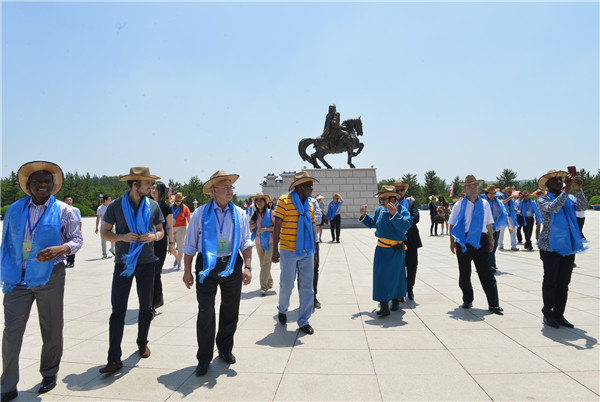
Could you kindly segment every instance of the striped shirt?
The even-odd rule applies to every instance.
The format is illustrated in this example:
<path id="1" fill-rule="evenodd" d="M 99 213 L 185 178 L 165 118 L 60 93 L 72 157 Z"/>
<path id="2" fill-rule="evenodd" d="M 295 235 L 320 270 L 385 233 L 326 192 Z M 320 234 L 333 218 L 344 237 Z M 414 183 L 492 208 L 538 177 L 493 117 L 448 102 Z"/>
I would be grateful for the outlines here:
<path id="1" fill-rule="evenodd" d="M 83 238 L 79 226 L 79 219 L 71 206 L 57 200 L 58 205 L 60 206 L 61 220 L 61 228 L 59 245 L 66 244 L 71 249 L 71 254 L 75 254 L 81 247 L 83 243 Z M 29 218 L 30 222 L 38 222 L 50 203 L 50 198 L 43 205 L 36 205 L 31 198 L 29 205 Z M 26 242 L 31 242 L 35 234 L 37 227 L 31 233 L 26 226 L 23 241 Z M 65 260 L 67 255 L 59 255 L 54 261 L 55 264 Z M 25 269 L 27 260 L 22 260 L 22 268 Z"/>
<path id="2" fill-rule="evenodd" d="M 285 250 L 292 251 L 296 251 L 296 243 L 297 229 L 299 214 L 295 206 L 294 205 L 290 194 L 284 194 L 279 198 L 274 212 L 274 216 L 282 220 L 280 235 L 280 248 Z M 315 216 L 313 204 L 310 201 L 308 204 L 312 222 L 315 223 Z"/>

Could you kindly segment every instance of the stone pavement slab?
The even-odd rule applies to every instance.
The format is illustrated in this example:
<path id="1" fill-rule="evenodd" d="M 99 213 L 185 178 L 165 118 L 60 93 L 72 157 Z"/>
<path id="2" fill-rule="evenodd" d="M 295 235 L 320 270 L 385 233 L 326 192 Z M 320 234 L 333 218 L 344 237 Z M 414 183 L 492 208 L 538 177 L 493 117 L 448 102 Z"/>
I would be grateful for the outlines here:
<path id="1" fill-rule="evenodd" d="M 429 236 L 429 217 L 423 213 L 420 226 L 424 247 L 420 250 L 415 299 L 401 304 L 401 310 L 382 320 L 375 313 L 378 304 L 372 301 L 372 264 L 376 238 L 370 229 L 342 229 L 340 244 L 329 243 L 329 230 L 324 230 L 318 297 L 323 307 L 315 312 L 310 321 L 316 332 L 311 337 L 297 330 L 298 293 L 293 291 L 287 326 L 277 323 L 278 263 L 272 267 L 275 286 L 264 298 L 259 291 L 257 268 L 252 283 L 243 290 L 234 350 L 238 363 L 229 366 L 216 357 L 205 377 L 195 377 L 197 303 L 194 289 L 188 291 L 182 283 L 182 272 L 172 268 L 173 257 L 168 257 L 163 272 L 164 302 L 150 329 L 151 358 L 141 359 L 136 351 L 137 299 L 135 289 L 131 292 L 122 347 L 124 368 L 114 375 L 100 375 L 97 370 L 105 364 L 108 346 L 108 326 L 113 259 L 100 260 L 100 239 L 94 232 L 95 217 L 83 220 L 84 247 L 77 255 L 75 268 L 66 270 L 64 352 L 56 388 L 47 394 L 37 395 L 41 341 L 36 308 L 32 309 L 21 353 L 21 366 L 18 401 L 37 400 L 89 401 L 124 400 L 166 401 L 171 400 L 364 400 L 575 400 L 600 400 L 600 373 L 599 234 L 600 212 L 587 212 L 585 229 L 589 250 L 577 256 L 565 316 L 577 326 L 573 329 L 543 327 L 541 312 L 542 265 L 537 251 L 498 251 L 498 289 L 505 316 L 490 314 L 476 274 L 472 276 L 475 298 L 472 310 L 462 310 L 456 259 L 450 252 L 448 236 Z"/>

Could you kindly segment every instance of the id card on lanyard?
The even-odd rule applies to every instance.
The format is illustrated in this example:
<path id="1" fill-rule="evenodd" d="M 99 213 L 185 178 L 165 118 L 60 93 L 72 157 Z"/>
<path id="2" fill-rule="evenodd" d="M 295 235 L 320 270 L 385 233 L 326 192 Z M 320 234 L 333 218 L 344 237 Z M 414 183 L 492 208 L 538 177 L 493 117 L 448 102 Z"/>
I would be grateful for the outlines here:
<path id="1" fill-rule="evenodd" d="M 36 222 L 32 228 L 30 218 L 32 214 L 28 213 L 26 230 L 28 230 L 30 238 L 32 239 L 35 231 L 44 215 L 48 209 L 47 207 Z M 27 260 L 32 249 L 32 241 L 23 241 L 22 248 L 22 259 Z"/>
<path id="2" fill-rule="evenodd" d="M 223 220 L 219 222 L 219 218 L 217 213 L 215 209 L 215 216 L 219 229 L 217 247 L 217 253 L 220 254 L 226 254 L 230 252 L 229 249 L 228 238 L 221 238 L 226 217 L 227 213 L 229 210 L 228 209 L 224 211 L 223 216 Z"/>

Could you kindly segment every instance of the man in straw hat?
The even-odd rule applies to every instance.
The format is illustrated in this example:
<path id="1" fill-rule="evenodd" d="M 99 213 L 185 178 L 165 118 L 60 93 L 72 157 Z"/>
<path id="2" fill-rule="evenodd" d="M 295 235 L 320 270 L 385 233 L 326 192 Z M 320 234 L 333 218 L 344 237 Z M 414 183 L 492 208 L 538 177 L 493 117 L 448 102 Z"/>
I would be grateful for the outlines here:
<path id="1" fill-rule="evenodd" d="M 416 200 L 405 198 L 409 187 L 409 183 L 405 183 L 400 180 L 396 180 L 393 185 L 398 196 L 398 203 L 408 210 L 413 223 L 406 233 L 406 252 L 405 259 L 407 282 L 407 295 L 410 300 L 414 300 L 414 293 L 413 289 L 415 284 L 418 261 L 418 248 L 422 247 L 422 243 L 417 225 L 420 219 L 419 209 L 415 201 Z"/>
<path id="2" fill-rule="evenodd" d="M 573 328 L 573 324 L 567 321 L 564 316 L 568 294 L 568 289 L 574 264 L 575 254 L 584 249 L 581 236 L 576 219 L 576 210 L 584 210 L 587 206 L 587 199 L 581 188 L 582 182 L 578 176 L 573 176 L 563 171 L 551 170 L 538 180 L 538 187 L 543 190 L 547 190 L 546 194 L 539 197 L 536 201 L 539 210 L 542 216 L 543 227 L 538 244 L 544 271 L 542 288 L 543 302 L 543 323 L 556 328 L 562 326 Z M 568 196 L 575 185 L 576 195 L 576 202 L 571 201 Z"/>
<path id="3" fill-rule="evenodd" d="M 394 186 L 383 186 L 381 190 L 377 195 L 381 204 L 376 210 L 373 217 L 367 215 L 367 205 L 361 206 L 360 212 L 361 216 L 360 221 L 369 228 L 376 228 L 375 235 L 378 239 L 373 265 L 373 300 L 380 302 L 380 309 L 376 312 L 382 318 L 390 315 L 389 301 L 392 300 L 392 311 L 399 310 L 399 299 L 406 297 L 407 285 L 405 266 L 405 250 L 406 232 L 413 224 L 409 212 L 401 203 L 397 203 L 398 196 Z"/>
<path id="4" fill-rule="evenodd" d="M 65 280 L 65 263 L 66 255 L 75 253 L 81 248 L 83 241 L 77 217 L 71 207 L 55 198 L 63 183 L 63 172 L 59 166 L 50 162 L 36 161 L 23 164 L 18 171 L 19 186 L 28 196 L 11 204 L 7 210 L 4 219 L 1 249 L 1 278 L 3 292 L 4 322 L 2 345 L 2 372 L 1 381 L 2 401 L 8 401 L 17 397 L 17 385 L 19 378 L 19 356 L 25 330 L 32 304 L 36 300 L 43 343 L 40 361 L 40 372 L 43 378 L 38 393 L 45 393 L 54 388 L 63 350 L 63 300 Z"/>
<path id="5" fill-rule="evenodd" d="M 494 221 L 489 202 L 479 197 L 479 187 L 483 180 L 477 180 L 474 175 L 468 175 L 462 185 L 466 193 L 466 197 L 457 202 L 452 211 L 449 219 L 450 233 L 450 249 L 457 257 L 459 269 L 459 285 L 463 294 L 463 308 L 471 308 L 474 297 L 471 281 L 471 262 L 473 261 L 488 302 L 489 310 L 497 315 L 503 315 L 503 310 L 499 305 L 499 300 L 496 280 L 489 264 L 489 254 L 494 248 L 493 225 Z"/>
<path id="6" fill-rule="evenodd" d="M 199 363 L 196 370 L 197 377 L 205 375 L 213 358 L 215 339 L 215 296 L 219 286 L 221 301 L 219 319 L 219 326 L 216 341 L 219 357 L 228 364 L 234 364 L 236 359 L 232 352 L 238 320 L 242 283 L 247 286 L 252 280 L 251 268 L 253 243 L 244 210 L 232 204 L 234 183 L 240 176 L 236 174 L 228 174 L 222 169 L 213 174 L 203 186 L 203 193 L 211 196 L 212 200 L 207 204 L 201 206 L 195 211 L 191 218 L 184 247 L 184 273 L 183 280 L 188 289 L 195 283 L 198 305 L 197 334 L 198 350 L 196 356 Z M 195 281 L 192 272 L 192 260 L 197 253 Z"/>
<path id="7" fill-rule="evenodd" d="M 161 178 L 151 174 L 148 167 L 132 167 L 128 175 L 120 176 L 119 181 L 127 181 L 130 189 L 122 196 L 110 203 L 103 217 L 102 236 L 105 240 L 115 242 L 116 254 L 111 293 L 112 312 L 109 322 L 109 345 L 107 365 L 100 369 L 100 373 L 112 373 L 122 368 L 121 348 L 127 304 L 134 276 L 135 276 L 139 305 L 137 345 L 140 357 L 147 358 L 151 354 L 148 344 L 148 335 L 151 321 L 153 317 L 153 302 L 155 267 L 156 258 L 153 243 L 162 239 L 164 235 L 163 226 L 164 218 L 157 202 L 149 196 L 153 180 Z M 111 232 L 114 225 L 115 233 Z"/>
<path id="8" fill-rule="evenodd" d="M 489 265 L 491 269 L 495 271 L 498 269 L 496 263 L 496 255 L 497 243 L 500 236 L 501 229 L 509 225 L 506 210 L 503 204 L 496 196 L 496 190 L 495 186 L 491 185 L 484 189 L 485 196 L 482 197 L 489 202 L 494 222 L 492 226 L 493 230 L 493 235 L 494 245 L 493 250 L 490 251 L 489 256 Z"/>
<path id="9" fill-rule="evenodd" d="M 281 196 L 277 203 L 274 214 L 276 219 L 273 240 L 273 262 L 280 262 L 280 287 L 278 309 L 278 321 L 284 326 L 287 322 L 287 314 L 289 306 L 289 302 L 297 272 L 299 279 L 299 294 L 300 304 L 297 323 L 300 329 L 307 334 L 311 335 L 315 332 L 308 322 L 314 307 L 314 292 L 313 288 L 316 240 L 314 226 L 315 218 L 313 205 L 310 201 L 314 183 L 319 181 L 309 176 L 305 170 L 294 175 L 294 179 L 289 188 L 290 193 Z"/>
<path id="10" fill-rule="evenodd" d="M 190 209 L 182 202 L 186 197 L 181 192 L 177 192 L 174 197 L 172 206 L 173 218 L 173 224 L 174 242 L 176 243 L 177 251 L 176 259 L 173 264 L 173 268 L 182 269 L 184 243 L 187 231 L 187 226 L 189 223 L 191 216 Z"/>
<path id="11" fill-rule="evenodd" d="M 536 202 L 530 199 L 530 194 L 527 190 L 521 192 L 523 198 L 519 202 L 517 207 L 520 212 L 520 214 L 523 218 L 523 231 L 525 243 L 523 248 L 532 252 L 533 248 L 531 238 L 533 233 L 534 221 L 536 226 L 539 227 L 541 223 L 542 218 L 537 206 Z"/>
<path id="12" fill-rule="evenodd" d="M 504 250 L 503 243 L 504 234 L 506 227 L 508 227 L 510 236 L 511 246 L 511 251 L 519 251 L 517 244 L 516 231 L 518 227 L 516 209 L 514 200 L 517 196 L 513 196 L 513 187 L 505 187 L 502 191 L 503 195 L 502 196 L 503 198 L 501 202 L 504 204 L 507 214 L 508 225 L 501 227 L 499 236 L 498 247 L 500 250 Z"/>

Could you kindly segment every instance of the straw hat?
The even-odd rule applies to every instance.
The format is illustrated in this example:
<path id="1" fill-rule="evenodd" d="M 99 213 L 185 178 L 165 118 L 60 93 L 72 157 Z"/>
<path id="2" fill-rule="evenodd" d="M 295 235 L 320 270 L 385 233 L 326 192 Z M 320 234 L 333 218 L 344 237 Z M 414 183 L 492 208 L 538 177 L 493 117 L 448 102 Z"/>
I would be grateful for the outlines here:
<path id="1" fill-rule="evenodd" d="M 379 198 L 386 197 L 394 197 L 398 198 L 398 195 L 395 190 L 395 187 L 392 185 L 388 186 L 382 186 L 381 191 L 380 191 L 375 195 Z"/>
<path id="2" fill-rule="evenodd" d="M 474 175 L 467 175 L 464 182 L 460 183 L 463 186 L 477 183 L 478 184 L 484 183 L 483 182 L 483 180 L 480 180 L 476 179 Z"/>
<path id="3" fill-rule="evenodd" d="M 434 195 L 432 195 L 427 198 L 431 201 L 437 201 L 437 197 Z"/>
<path id="4" fill-rule="evenodd" d="M 63 173 L 61 168 L 57 165 L 51 162 L 43 161 L 33 161 L 24 164 L 20 167 L 17 174 L 20 187 L 27 195 L 31 195 L 31 193 L 27 187 L 27 182 L 32 174 L 39 171 L 48 171 L 53 177 L 54 186 L 51 192 L 54 196 L 59 191 L 63 183 Z"/>
<path id="5" fill-rule="evenodd" d="M 157 176 L 150 174 L 150 171 L 148 167 L 131 167 L 128 175 L 121 176 L 118 181 L 141 180 L 157 180 L 161 178 Z"/>
<path id="6" fill-rule="evenodd" d="M 177 192 L 174 197 L 173 201 L 182 201 L 186 198 L 181 192 Z"/>
<path id="7" fill-rule="evenodd" d="M 271 198 L 267 195 L 263 194 L 262 192 L 258 192 L 255 196 L 249 198 L 253 202 L 255 202 L 256 199 L 260 199 L 261 198 L 265 200 L 265 203 L 267 203 L 271 201 Z"/>
<path id="8" fill-rule="evenodd" d="M 393 184 L 394 187 L 405 187 L 405 190 L 408 190 L 409 186 L 409 184 L 407 183 L 405 183 L 400 180 L 396 180 Z"/>
<path id="9" fill-rule="evenodd" d="M 494 194 L 496 193 L 496 189 L 494 185 L 490 185 L 484 189 L 484 192 L 487 193 L 494 193 Z"/>
<path id="10" fill-rule="evenodd" d="M 291 184 L 288 191 L 292 191 L 297 185 L 307 182 L 311 182 L 310 181 L 318 183 L 319 182 L 316 178 L 310 177 L 306 171 L 302 171 L 294 174 L 294 180 Z"/>
<path id="11" fill-rule="evenodd" d="M 525 190 L 521 192 L 521 195 L 525 197 L 525 196 L 529 196 L 531 194 L 526 190 Z"/>
<path id="12" fill-rule="evenodd" d="M 318 201 L 320 201 L 324 199 L 325 197 L 323 195 L 319 194 L 315 199 Z"/>
<path id="13" fill-rule="evenodd" d="M 538 187 L 543 190 L 548 190 L 546 186 L 547 181 L 556 177 L 561 177 L 563 181 L 564 181 L 568 173 L 564 171 L 557 171 L 553 169 L 549 171 L 538 180 Z"/>
<path id="14" fill-rule="evenodd" d="M 513 188 L 509 186 L 505 187 L 502 191 L 503 193 L 510 192 L 512 193 L 513 192 Z"/>
<path id="15" fill-rule="evenodd" d="M 219 182 L 228 180 L 234 183 L 240 176 L 236 174 L 228 174 L 223 170 L 219 170 L 212 175 L 211 175 L 210 179 L 203 185 L 202 190 L 204 194 L 210 195 L 212 194 L 211 190 L 213 186 Z"/>

